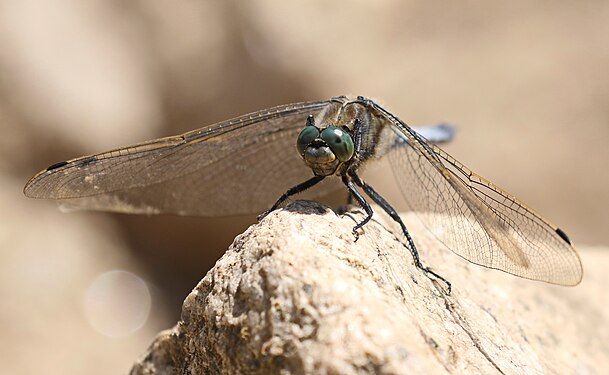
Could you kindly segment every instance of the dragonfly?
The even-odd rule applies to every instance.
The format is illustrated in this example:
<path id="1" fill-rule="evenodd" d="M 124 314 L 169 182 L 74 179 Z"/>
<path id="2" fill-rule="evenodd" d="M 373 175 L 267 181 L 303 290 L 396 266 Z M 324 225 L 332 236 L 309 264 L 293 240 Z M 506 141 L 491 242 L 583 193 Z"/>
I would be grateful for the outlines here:
<path id="1" fill-rule="evenodd" d="M 375 203 L 399 224 L 404 238 L 403 244 L 411 253 L 415 266 L 429 276 L 445 283 L 450 293 L 452 283 L 422 263 L 413 238 L 396 210 L 358 173 L 375 160 L 388 160 L 405 202 L 433 235 L 449 249 L 469 262 L 524 278 L 565 286 L 576 286 L 582 279 L 583 271 L 580 259 L 567 234 L 510 194 L 472 171 L 435 144 L 451 136 L 445 132 L 417 131 L 374 101 L 364 97 L 337 96 L 327 100 L 283 105 L 245 115 L 175 136 L 162 138 L 53 164 L 30 179 L 23 190 L 27 197 L 58 200 L 72 207 L 130 213 L 223 216 L 261 212 L 259 220 L 280 207 L 292 196 L 312 189 L 317 197 L 344 187 L 363 209 L 366 216 L 352 228 L 356 237 L 373 216 L 374 211 L 367 198 Z"/>

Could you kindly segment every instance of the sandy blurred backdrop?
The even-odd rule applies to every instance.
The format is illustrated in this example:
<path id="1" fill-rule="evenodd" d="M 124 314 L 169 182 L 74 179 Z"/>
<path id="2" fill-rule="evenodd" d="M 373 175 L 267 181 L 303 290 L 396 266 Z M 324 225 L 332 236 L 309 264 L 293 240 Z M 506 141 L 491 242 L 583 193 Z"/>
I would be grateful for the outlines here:
<path id="1" fill-rule="evenodd" d="M 97 213 L 60 214 L 53 203 L 24 199 L 21 189 L 31 175 L 54 162 L 152 138 L 178 133 L 258 109 L 296 101 L 322 99 L 341 94 L 363 95 L 377 99 L 410 125 L 449 121 L 459 126 L 456 141 L 445 148 L 468 166 L 513 193 L 566 230 L 576 244 L 609 244 L 609 173 L 606 166 L 609 155 L 609 2 L 597 1 L 510 2 L 505 4 L 477 1 L 454 3 L 399 1 L 297 1 L 204 2 L 67 0 L 0 0 L 0 301 L 0 373 L 91 374 L 124 373 L 160 329 L 172 326 L 178 318 L 181 301 L 232 241 L 255 217 L 209 219 L 173 217 L 143 217 Z M 370 176 L 370 183 L 383 184 L 387 178 L 380 171 Z"/>

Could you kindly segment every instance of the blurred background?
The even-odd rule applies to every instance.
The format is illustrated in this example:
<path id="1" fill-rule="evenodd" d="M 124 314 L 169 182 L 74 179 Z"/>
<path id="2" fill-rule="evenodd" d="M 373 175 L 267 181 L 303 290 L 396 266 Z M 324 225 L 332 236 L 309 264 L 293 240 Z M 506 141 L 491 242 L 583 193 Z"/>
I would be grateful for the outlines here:
<path id="1" fill-rule="evenodd" d="M 412 126 L 447 121 L 458 125 L 457 139 L 444 149 L 471 168 L 514 194 L 567 231 L 576 245 L 609 245 L 609 146 L 609 3 L 604 1 L 468 2 L 362 1 L 337 2 L 319 1 L 196 1 L 0 0 L 0 331 L 0 373 L 99 374 L 126 372 L 160 329 L 171 327 L 178 320 L 182 301 L 238 234 L 255 221 L 255 216 L 232 218 L 145 217 L 91 212 L 62 214 L 53 202 L 26 200 L 21 191 L 29 177 L 52 163 L 161 136 L 172 135 L 266 107 L 345 94 L 370 96 Z M 368 180 L 375 185 L 386 185 L 387 172 L 375 171 Z"/>

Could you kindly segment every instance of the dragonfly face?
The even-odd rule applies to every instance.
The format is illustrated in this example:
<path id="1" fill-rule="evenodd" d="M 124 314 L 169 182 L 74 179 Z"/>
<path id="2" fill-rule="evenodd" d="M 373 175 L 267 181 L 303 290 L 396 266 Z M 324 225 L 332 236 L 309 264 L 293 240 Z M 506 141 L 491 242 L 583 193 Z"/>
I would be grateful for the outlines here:
<path id="1" fill-rule="evenodd" d="M 386 153 L 387 149 L 381 146 L 380 138 L 381 134 L 388 126 L 372 113 L 364 98 L 352 100 L 346 97 L 337 97 L 332 99 L 332 105 L 329 106 L 316 117 L 312 115 L 308 116 L 305 127 L 297 137 L 297 151 L 307 166 L 312 169 L 316 176 L 340 175 L 348 169 L 354 169 L 374 155 L 379 156 Z"/>
<path id="2" fill-rule="evenodd" d="M 279 207 L 291 196 L 309 189 L 325 179 L 334 181 L 318 185 L 312 192 L 319 195 L 346 188 L 368 215 L 354 227 L 354 234 L 371 219 L 373 211 L 364 193 L 400 224 L 405 240 L 404 245 L 413 256 L 415 265 L 428 274 L 443 279 L 421 264 L 414 242 L 398 214 L 384 198 L 359 177 L 358 170 L 372 159 L 387 157 L 406 203 L 438 240 L 455 253 L 473 263 L 527 278 L 562 285 L 577 285 L 583 274 L 580 259 L 566 234 L 513 196 L 475 173 L 432 142 L 442 139 L 442 126 L 424 137 L 393 114 L 369 99 L 340 96 L 323 101 L 290 104 L 256 112 L 172 137 L 163 138 L 54 164 L 33 177 L 24 188 L 25 196 L 59 200 L 73 207 L 135 213 L 169 213 L 185 215 L 218 216 L 260 212 L 271 207 L 270 211 Z M 284 153 L 296 139 L 297 153 Z"/>
<path id="3" fill-rule="evenodd" d="M 316 127 L 314 123 L 314 118 L 312 115 L 308 117 L 306 126 L 297 137 L 297 149 L 299 154 L 303 159 L 306 165 L 311 168 L 316 176 L 328 176 L 338 172 L 340 166 L 342 166 L 352 158 L 354 153 L 354 143 L 351 134 L 345 129 L 329 125 L 321 129 Z"/>

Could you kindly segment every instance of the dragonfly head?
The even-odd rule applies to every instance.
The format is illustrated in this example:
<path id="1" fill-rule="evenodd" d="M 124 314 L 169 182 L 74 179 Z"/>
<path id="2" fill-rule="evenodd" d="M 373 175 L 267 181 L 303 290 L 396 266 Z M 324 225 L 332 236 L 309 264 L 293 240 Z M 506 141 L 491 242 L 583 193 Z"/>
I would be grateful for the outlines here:
<path id="1" fill-rule="evenodd" d="M 297 140 L 297 147 L 299 154 L 303 159 L 306 165 L 312 169 L 315 175 L 322 176 L 328 176 L 333 174 L 341 164 L 346 162 L 351 159 L 354 153 L 354 143 L 350 134 L 345 130 L 341 128 L 332 126 L 328 126 L 322 129 L 317 128 L 314 124 L 312 115 L 308 117 L 306 126 L 300 133 Z"/>

